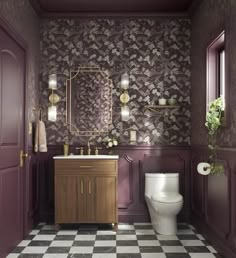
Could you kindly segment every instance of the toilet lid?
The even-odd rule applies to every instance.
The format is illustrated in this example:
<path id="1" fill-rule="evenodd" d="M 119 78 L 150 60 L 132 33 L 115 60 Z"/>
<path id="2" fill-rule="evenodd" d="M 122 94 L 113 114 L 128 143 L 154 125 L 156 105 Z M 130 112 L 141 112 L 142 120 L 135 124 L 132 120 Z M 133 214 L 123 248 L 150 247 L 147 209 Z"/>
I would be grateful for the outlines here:
<path id="1" fill-rule="evenodd" d="M 166 192 L 158 192 L 160 193 L 156 193 L 151 196 L 151 199 L 154 201 L 164 203 L 174 203 L 181 202 L 183 199 L 182 195 L 178 194 L 180 193 Z"/>

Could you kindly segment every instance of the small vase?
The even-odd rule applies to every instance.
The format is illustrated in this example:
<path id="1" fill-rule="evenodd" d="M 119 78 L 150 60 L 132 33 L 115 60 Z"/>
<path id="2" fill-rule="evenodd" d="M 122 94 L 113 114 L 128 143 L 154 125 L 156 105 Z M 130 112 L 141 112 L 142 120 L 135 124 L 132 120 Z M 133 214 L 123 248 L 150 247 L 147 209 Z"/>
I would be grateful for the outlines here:
<path id="1" fill-rule="evenodd" d="M 161 98 L 158 100 L 159 104 L 160 105 L 166 105 L 166 99 L 162 98 Z"/>

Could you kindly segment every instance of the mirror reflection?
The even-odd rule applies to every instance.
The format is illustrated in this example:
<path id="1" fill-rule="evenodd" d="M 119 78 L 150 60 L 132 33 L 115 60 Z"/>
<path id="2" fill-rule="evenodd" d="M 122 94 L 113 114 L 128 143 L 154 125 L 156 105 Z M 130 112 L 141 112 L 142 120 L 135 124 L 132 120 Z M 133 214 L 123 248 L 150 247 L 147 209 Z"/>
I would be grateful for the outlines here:
<path id="1" fill-rule="evenodd" d="M 97 67 L 79 67 L 77 71 L 70 71 L 70 77 L 67 81 L 67 122 L 72 133 L 75 132 L 81 136 L 98 135 L 104 132 L 108 132 L 108 128 L 112 121 L 112 82 L 109 78 L 107 71 L 103 71 Z"/>

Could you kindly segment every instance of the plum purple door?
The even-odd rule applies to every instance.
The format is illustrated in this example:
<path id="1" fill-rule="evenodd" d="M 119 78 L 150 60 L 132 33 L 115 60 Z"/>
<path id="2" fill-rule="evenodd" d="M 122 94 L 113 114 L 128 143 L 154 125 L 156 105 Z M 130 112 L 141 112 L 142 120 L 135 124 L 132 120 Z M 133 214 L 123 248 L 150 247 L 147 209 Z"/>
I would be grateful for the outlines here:
<path id="1" fill-rule="evenodd" d="M 23 150 L 24 144 L 24 111 L 25 67 L 25 51 L 0 27 L 0 258 L 6 257 L 7 253 L 11 251 L 14 246 L 16 246 L 23 236 L 23 186 L 24 170 L 20 166 L 20 150 Z"/>

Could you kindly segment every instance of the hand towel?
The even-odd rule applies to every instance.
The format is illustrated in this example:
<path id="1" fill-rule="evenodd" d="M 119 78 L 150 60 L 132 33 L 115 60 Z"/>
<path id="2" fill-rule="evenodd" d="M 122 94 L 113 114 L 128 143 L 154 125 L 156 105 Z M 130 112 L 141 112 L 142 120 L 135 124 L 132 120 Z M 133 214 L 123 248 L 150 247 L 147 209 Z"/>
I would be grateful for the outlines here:
<path id="1" fill-rule="evenodd" d="M 46 130 L 45 125 L 43 121 L 39 120 L 36 125 L 35 138 L 35 144 L 34 148 L 35 152 L 47 152 L 47 145 L 46 134 Z"/>

